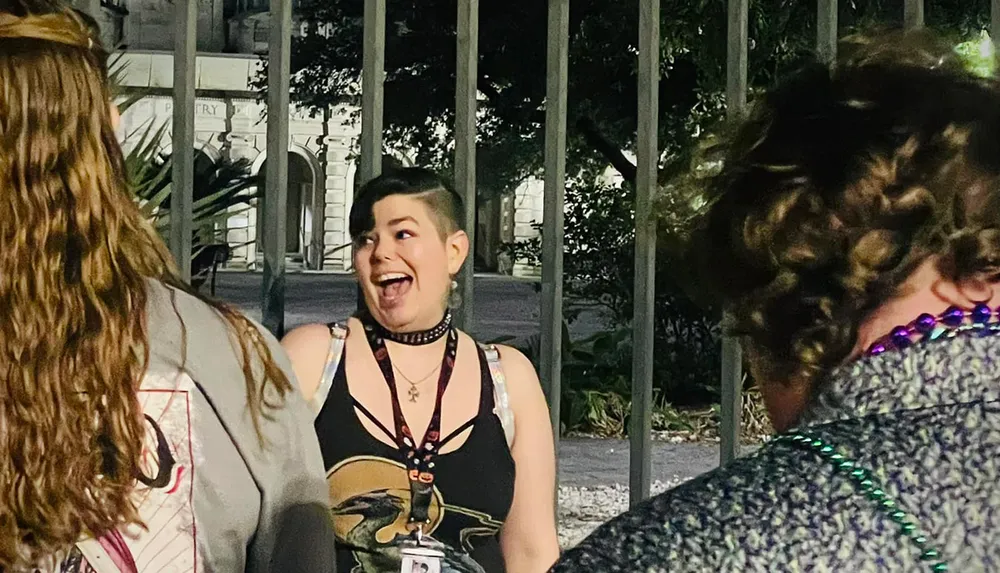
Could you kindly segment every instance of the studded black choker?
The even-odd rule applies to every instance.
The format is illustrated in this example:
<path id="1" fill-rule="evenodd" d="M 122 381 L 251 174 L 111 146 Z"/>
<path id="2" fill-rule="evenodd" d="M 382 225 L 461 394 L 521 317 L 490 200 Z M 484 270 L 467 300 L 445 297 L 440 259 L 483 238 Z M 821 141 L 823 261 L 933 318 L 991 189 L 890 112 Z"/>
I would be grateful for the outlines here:
<path id="1" fill-rule="evenodd" d="M 387 329 L 368 315 L 364 316 L 364 322 L 373 327 L 374 329 L 383 339 L 405 345 L 418 346 L 430 344 L 442 338 L 448 333 L 452 326 L 452 315 L 450 310 L 446 310 L 444 315 L 440 322 L 432 328 L 421 331 L 400 333 L 391 331 Z"/>

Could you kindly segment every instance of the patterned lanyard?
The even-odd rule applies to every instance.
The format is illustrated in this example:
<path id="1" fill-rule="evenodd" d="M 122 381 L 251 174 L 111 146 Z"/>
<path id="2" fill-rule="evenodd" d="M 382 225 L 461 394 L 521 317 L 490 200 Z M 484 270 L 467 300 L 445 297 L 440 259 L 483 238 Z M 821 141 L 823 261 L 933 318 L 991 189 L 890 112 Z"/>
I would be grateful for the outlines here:
<path id="1" fill-rule="evenodd" d="M 887 516 L 900 527 L 900 534 L 916 545 L 921 550 L 920 559 L 926 563 L 932 572 L 938 573 L 948 571 L 948 563 L 942 559 L 939 551 L 930 546 L 926 534 L 921 531 L 911 516 L 901 509 L 895 501 L 889 498 L 885 492 L 879 485 L 870 471 L 847 459 L 831 445 L 816 436 L 802 433 L 790 433 L 778 437 L 773 441 L 788 443 L 798 448 L 813 452 L 826 461 L 832 464 L 835 470 L 847 476 L 854 488 L 870 500 L 880 512 Z"/>
<path id="2" fill-rule="evenodd" d="M 430 522 L 429 510 L 433 493 L 435 463 L 441 438 L 441 409 L 443 396 L 453 372 L 457 352 L 458 338 L 457 330 L 451 327 L 448 331 L 444 355 L 438 381 L 435 403 L 430 422 L 421 443 L 416 444 L 411 431 L 403 416 L 395 381 L 392 365 L 384 339 L 373 325 L 365 323 L 365 331 L 369 344 L 390 391 L 397 445 L 405 458 L 410 487 L 411 497 L 409 523 L 419 528 Z"/>

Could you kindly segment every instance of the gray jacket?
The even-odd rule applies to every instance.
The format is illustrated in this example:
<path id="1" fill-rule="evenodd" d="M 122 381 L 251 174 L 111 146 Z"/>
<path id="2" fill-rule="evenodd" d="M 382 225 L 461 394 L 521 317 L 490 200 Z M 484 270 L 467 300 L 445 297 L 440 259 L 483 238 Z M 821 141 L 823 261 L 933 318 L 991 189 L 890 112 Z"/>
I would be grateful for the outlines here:
<path id="1" fill-rule="evenodd" d="M 926 572 L 944 561 L 952 572 L 1000 572 L 1000 339 L 962 336 L 865 359 L 842 368 L 831 376 L 794 433 L 809 435 L 810 441 L 773 440 L 755 453 L 652 499 L 604 525 L 575 548 L 567 552 L 553 570 L 558 573 L 590 571 L 611 572 L 699 571 Z M 904 532 L 904 523 L 912 523 L 922 535 Z M 871 481 L 864 487 L 858 475 Z"/>
<path id="2" fill-rule="evenodd" d="M 185 392 L 173 396 L 175 402 L 184 396 L 188 405 L 189 431 L 179 434 L 190 436 L 193 487 L 190 492 L 201 570 L 221 572 L 312 571 L 333 571 L 333 527 L 328 516 L 328 497 L 321 455 L 309 412 L 298 390 L 287 394 L 284 408 L 274 412 L 273 420 L 262 423 L 266 447 L 261 447 L 247 408 L 247 389 L 241 366 L 241 355 L 225 323 L 215 311 L 196 298 L 153 283 L 148 313 L 152 357 L 142 389 L 175 384 Z M 271 334 L 258 326 L 279 366 L 295 385 L 295 378 L 286 354 Z M 176 375 L 184 354 L 183 377 Z M 182 321 L 187 343 L 183 345 Z"/>
<path id="3" fill-rule="evenodd" d="M 135 499 L 143 527 L 125 528 L 77 543 L 67 554 L 55 558 L 61 563 L 52 570 L 62 573 L 149 573 L 160 571 L 227 573 L 303 572 L 328 573 L 335 570 L 334 541 L 321 455 L 307 406 L 298 391 L 287 394 L 284 405 L 262 423 L 263 445 L 258 437 L 247 408 L 247 389 L 239 346 L 220 314 L 200 300 L 151 280 L 148 308 L 149 364 L 137 393 L 146 421 L 146 433 Z M 270 334 L 255 324 L 282 370 L 295 382 L 287 356 Z"/>

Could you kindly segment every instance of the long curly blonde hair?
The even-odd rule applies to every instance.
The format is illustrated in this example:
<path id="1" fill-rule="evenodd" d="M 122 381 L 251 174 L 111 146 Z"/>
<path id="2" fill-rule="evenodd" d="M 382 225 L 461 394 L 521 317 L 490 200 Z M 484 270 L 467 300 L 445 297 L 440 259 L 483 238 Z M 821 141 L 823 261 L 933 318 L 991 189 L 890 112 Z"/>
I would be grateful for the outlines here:
<path id="1" fill-rule="evenodd" d="M 146 308 L 149 278 L 191 292 L 179 281 L 168 251 L 141 215 L 129 192 L 122 153 L 112 125 L 106 52 L 83 16 L 53 1 L 6 3 L 0 14 L 0 353 L 0 504 L 0 570 L 18 570 L 48 560 L 85 536 L 98 536 L 121 525 L 140 524 L 133 495 L 145 426 L 136 392 L 149 360 Z M 249 410 L 260 438 L 262 418 L 268 420 L 292 387 L 256 327 L 240 314 L 219 303 L 210 303 L 223 315 L 242 351 Z"/>
<path id="2" fill-rule="evenodd" d="M 707 268 L 702 286 L 717 290 L 731 315 L 733 332 L 746 338 L 758 364 L 773 381 L 815 392 L 817 380 L 852 356 L 861 323 L 890 298 L 918 266 L 933 257 L 945 277 L 958 281 L 972 278 L 994 281 L 1000 279 L 1000 81 L 976 77 L 964 68 L 950 45 L 925 32 L 849 38 L 842 43 L 842 56 L 835 65 L 811 64 L 765 95 L 731 142 L 723 170 L 712 185 L 712 206 L 695 247 Z"/>

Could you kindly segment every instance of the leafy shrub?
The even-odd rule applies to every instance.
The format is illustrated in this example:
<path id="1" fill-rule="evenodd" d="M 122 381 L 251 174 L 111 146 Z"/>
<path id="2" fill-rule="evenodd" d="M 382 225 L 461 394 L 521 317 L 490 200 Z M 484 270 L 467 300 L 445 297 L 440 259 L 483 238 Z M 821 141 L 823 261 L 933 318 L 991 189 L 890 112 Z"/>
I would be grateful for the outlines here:
<path id="1" fill-rule="evenodd" d="M 565 318 L 572 323 L 585 309 L 598 312 L 607 328 L 586 339 L 568 343 L 563 365 L 562 421 L 568 430 L 587 428 L 600 432 L 624 425 L 624 419 L 611 421 L 617 411 L 628 412 L 632 365 L 631 331 L 634 303 L 634 193 L 625 186 L 581 176 L 568 182 L 566 193 L 564 265 Z M 654 392 L 662 402 L 686 406 L 701 406 L 717 400 L 719 381 L 720 345 L 718 320 L 688 299 L 671 272 L 673 252 L 667 244 L 669 237 L 659 244 L 656 277 L 654 360 Z M 541 242 L 539 238 L 503 246 L 503 250 L 510 257 L 540 264 Z"/>

